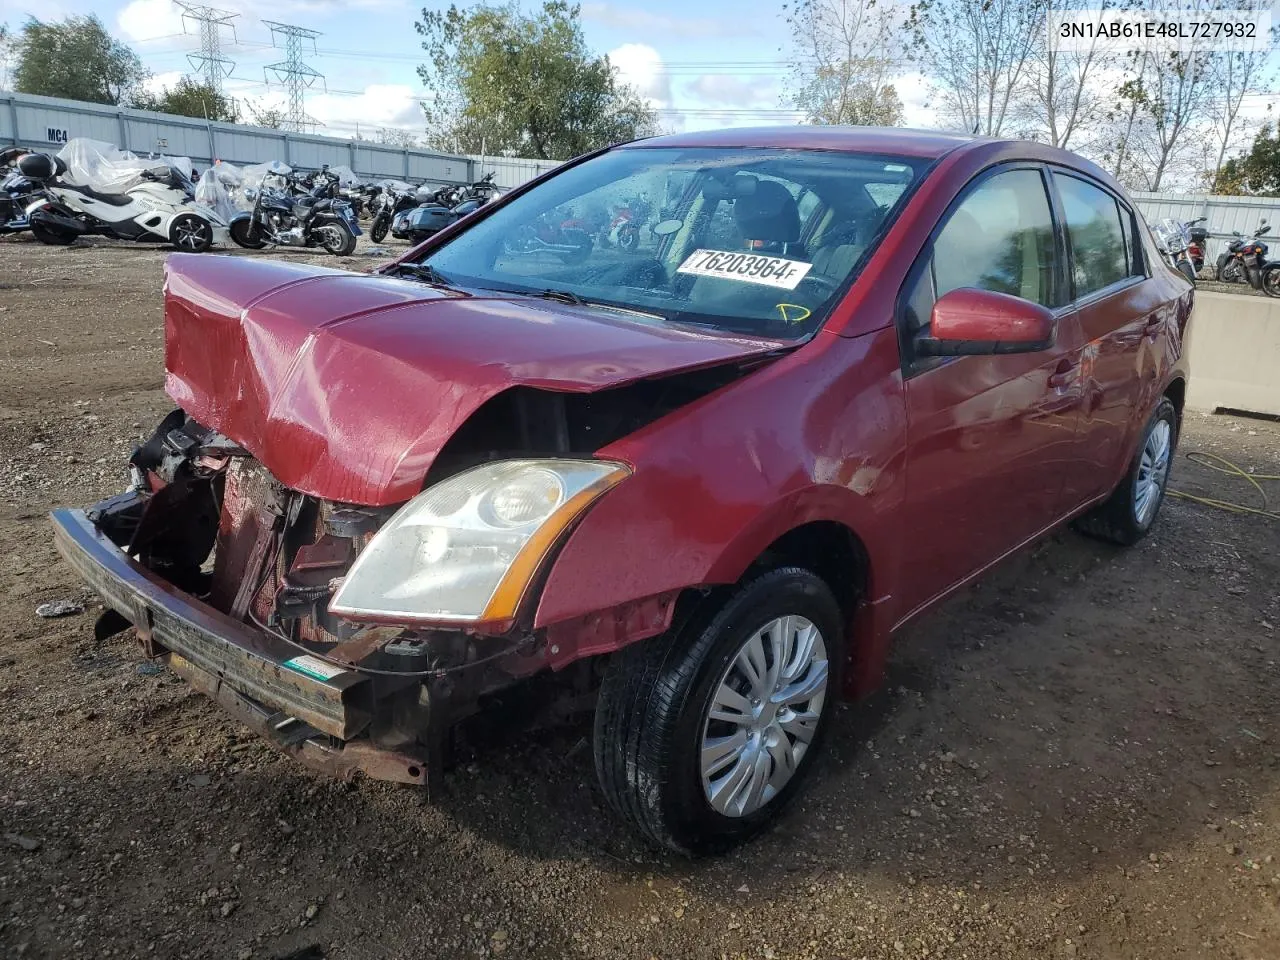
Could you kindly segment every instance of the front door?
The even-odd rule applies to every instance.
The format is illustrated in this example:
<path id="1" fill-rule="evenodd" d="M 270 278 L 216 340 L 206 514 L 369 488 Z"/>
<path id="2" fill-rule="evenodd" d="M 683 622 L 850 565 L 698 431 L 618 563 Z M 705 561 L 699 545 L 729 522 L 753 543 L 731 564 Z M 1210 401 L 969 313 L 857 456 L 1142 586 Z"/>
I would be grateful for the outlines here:
<path id="1" fill-rule="evenodd" d="M 1081 395 L 1081 342 L 1076 315 L 1068 304 L 1060 231 L 1055 228 L 1044 169 L 1031 165 L 999 168 L 981 175 L 957 200 L 912 271 L 902 316 L 908 422 L 904 536 L 905 592 L 898 598 L 900 619 L 1009 552 L 1057 520 L 1064 512 L 1064 476 L 1076 449 L 1076 431 Z M 1037 353 L 938 359 L 913 357 L 910 342 L 927 323 L 935 299 L 960 287 L 978 287 L 1019 296 L 1055 310 L 1058 325 L 1054 347 Z"/>

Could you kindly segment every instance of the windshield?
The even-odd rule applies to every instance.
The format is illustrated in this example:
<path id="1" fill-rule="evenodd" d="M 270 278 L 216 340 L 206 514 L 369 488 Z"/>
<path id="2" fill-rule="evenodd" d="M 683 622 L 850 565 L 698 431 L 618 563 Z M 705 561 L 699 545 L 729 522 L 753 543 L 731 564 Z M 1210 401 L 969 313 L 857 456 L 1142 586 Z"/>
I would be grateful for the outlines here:
<path id="1" fill-rule="evenodd" d="M 515 199 L 432 253 L 428 260 L 432 282 L 543 296 L 639 313 L 658 321 L 701 324 L 730 331 L 785 338 L 805 337 L 819 325 L 869 255 L 927 161 L 811 150 L 637 147 L 611 151 L 568 170 Z"/>

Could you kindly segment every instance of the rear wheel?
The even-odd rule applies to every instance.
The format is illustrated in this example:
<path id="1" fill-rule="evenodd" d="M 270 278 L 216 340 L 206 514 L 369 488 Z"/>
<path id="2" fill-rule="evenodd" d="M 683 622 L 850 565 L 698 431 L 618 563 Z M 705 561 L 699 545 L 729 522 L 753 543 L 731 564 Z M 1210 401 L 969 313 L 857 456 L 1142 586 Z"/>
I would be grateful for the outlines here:
<path id="1" fill-rule="evenodd" d="M 252 249 L 262 249 L 267 245 L 260 237 L 260 232 L 249 217 L 231 222 L 229 232 L 232 241 L 243 248 Z"/>
<path id="2" fill-rule="evenodd" d="M 758 833 L 771 823 L 800 788 L 812 766 L 831 721 L 844 652 L 841 611 L 825 582 L 805 569 L 785 567 L 759 576 L 737 589 L 719 608 L 697 612 L 663 635 L 628 647 L 613 656 L 599 694 L 594 733 L 595 763 L 602 791 L 615 814 L 651 844 L 679 852 L 697 854 L 719 852 Z"/>
<path id="3" fill-rule="evenodd" d="M 34 221 L 30 223 L 30 228 L 34 237 L 43 244 L 64 246 L 73 243 L 77 235 L 73 232 L 64 230 Z"/>
<path id="4" fill-rule="evenodd" d="M 1127 546 L 1135 543 L 1146 535 L 1154 524 L 1164 497 L 1177 439 L 1177 412 L 1168 398 L 1162 398 L 1146 425 L 1128 472 L 1109 499 L 1076 521 L 1076 528 L 1090 536 Z"/>
<path id="5" fill-rule="evenodd" d="M 336 256 L 348 256 L 354 251 L 356 244 L 356 237 L 345 223 L 334 221 L 317 228 L 322 246 L 327 252 Z"/>
<path id="6" fill-rule="evenodd" d="M 194 214 L 184 213 L 175 218 L 170 227 L 170 241 L 178 249 L 185 252 L 204 252 L 211 248 L 213 241 L 213 227 L 207 220 Z"/>

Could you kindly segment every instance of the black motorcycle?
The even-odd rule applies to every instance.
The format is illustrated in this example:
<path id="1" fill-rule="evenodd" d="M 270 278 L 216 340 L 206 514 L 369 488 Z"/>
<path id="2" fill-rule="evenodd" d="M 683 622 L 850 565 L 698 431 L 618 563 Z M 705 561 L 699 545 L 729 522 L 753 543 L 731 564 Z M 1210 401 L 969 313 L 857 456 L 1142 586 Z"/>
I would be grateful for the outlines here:
<path id="1" fill-rule="evenodd" d="M 45 198 L 42 184 L 24 174 L 19 163 L 21 157 L 31 155 L 20 148 L 7 148 L 0 152 L 0 234 L 16 233 L 29 229 L 30 225 L 26 208 L 36 200 Z"/>
<path id="2" fill-rule="evenodd" d="M 414 194 L 386 189 L 382 195 L 370 229 L 370 238 L 375 243 L 382 243 L 390 230 L 393 222 L 397 215 L 413 209 L 418 205 Z"/>
<path id="3" fill-rule="evenodd" d="M 1268 247 L 1258 239 L 1270 231 L 1270 226 L 1263 223 L 1255 233 L 1253 237 L 1247 238 L 1238 231 L 1233 231 L 1233 239 L 1219 256 L 1215 268 L 1215 277 L 1219 282 L 1236 283 L 1248 283 L 1256 288 L 1260 288 L 1250 275 L 1250 260 L 1256 261 L 1253 265 L 1255 272 L 1260 272 L 1261 265 L 1265 263 Z"/>
<path id="4" fill-rule="evenodd" d="M 319 247 L 336 256 L 347 256 L 355 250 L 357 236 L 362 233 L 350 204 L 339 198 L 338 178 L 323 170 L 305 177 L 292 178 L 278 174 L 264 179 L 254 199 L 254 208 L 233 218 L 229 226 L 231 239 L 241 247 L 259 249 L 269 245 L 312 248 Z"/>

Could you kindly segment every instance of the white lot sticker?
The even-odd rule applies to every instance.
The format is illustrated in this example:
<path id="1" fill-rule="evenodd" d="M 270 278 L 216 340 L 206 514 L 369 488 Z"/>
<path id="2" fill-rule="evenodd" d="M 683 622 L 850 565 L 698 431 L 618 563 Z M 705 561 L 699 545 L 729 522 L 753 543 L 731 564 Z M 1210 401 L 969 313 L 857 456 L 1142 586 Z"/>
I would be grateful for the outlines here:
<path id="1" fill-rule="evenodd" d="M 813 266 L 809 263 L 754 253 L 742 253 L 697 249 L 677 269 L 678 273 L 721 278 L 791 290 L 795 288 Z"/>
<path id="2" fill-rule="evenodd" d="M 330 680 L 348 671 L 325 662 L 309 655 L 302 655 L 284 662 L 284 666 L 315 679 Z"/>

